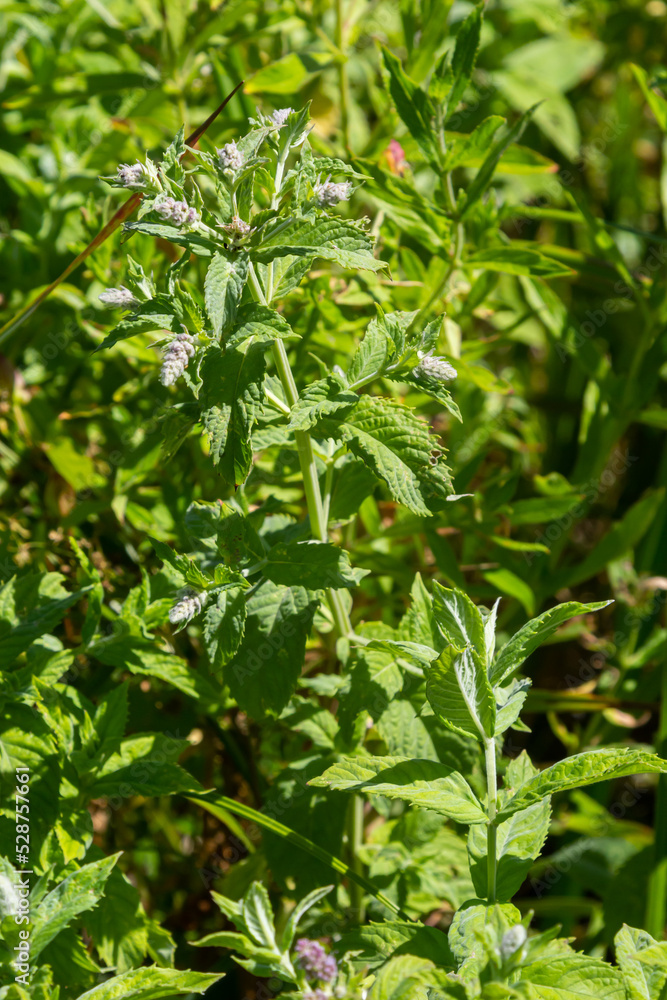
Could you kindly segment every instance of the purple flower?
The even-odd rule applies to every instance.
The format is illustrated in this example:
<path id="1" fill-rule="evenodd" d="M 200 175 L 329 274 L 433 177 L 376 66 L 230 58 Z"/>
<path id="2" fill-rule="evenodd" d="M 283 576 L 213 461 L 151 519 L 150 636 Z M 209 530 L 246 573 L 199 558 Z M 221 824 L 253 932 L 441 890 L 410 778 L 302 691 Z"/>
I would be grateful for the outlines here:
<path id="1" fill-rule="evenodd" d="M 332 982 L 336 977 L 338 972 L 336 960 L 333 955 L 329 954 L 318 941 L 302 938 L 296 942 L 295 951 L 298 957 L 298 963 L 309 978 L 315 979 L 325 982 Z"/>

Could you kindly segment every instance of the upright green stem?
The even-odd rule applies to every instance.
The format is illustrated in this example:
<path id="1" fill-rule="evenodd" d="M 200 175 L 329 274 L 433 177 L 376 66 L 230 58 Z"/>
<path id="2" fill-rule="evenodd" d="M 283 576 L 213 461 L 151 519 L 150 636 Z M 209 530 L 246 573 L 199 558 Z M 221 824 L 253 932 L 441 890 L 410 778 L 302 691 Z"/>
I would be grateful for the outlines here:
<path id="1" fill-rule="evenodd" d="M 659 941 L 664 937 L 667 920 L 667 775 L 659 775 L 656 799 L 656 814 L 654 852 L 654 866 L 648 882 L 648 895 L 646 915 L 646 928 L 651 935 Z M 667 663 L 662 662 L 661 671 L 661 702 L 660 723 L 656 741 L 656 748 L 662 757 L 667 757 Z"/>
<path id="2" fill-rule="evenodd" d="M 358 855 L 359 850 L 364 844 L 364 801 L 362 796 L 356 795 L 350 800 L 347 824 L 347 833 L 350 869 L 360 876 L 364 876 L 363 864 Z M 363 925 L 365 917 L 364 908 L 364 890 L 358 883 L 353 881 L 350 885 L 350 901 L 353 919 Z"/>
<path id="3" fill-rule="evenodd" d="M 496 885 L 497 863 L 496 840 L 497 829 L 494 822 L 497 812 L 497 781 L 495 740 L 488 737 L 485 741 L 485 758 L 487 785 L 487 796 L 488 800 L 487 813 L 488 817 L 487 838 L 487 893 L 489 902 L 495 902 L 496 894 Z"/>
<path id="4" fill-rule="evenodd" d="M 338 68 L 341 129 L 344 148 L 349 149 L 349 121 L 347 67 L 345 61 L 339 61 Z M 341 60 L 344 58 L 343 17 L 343 0 L 335 0 L 335 44 L 339 51 Z"/>
<path id="5" fill-rule="evenodd" d="M 311 438 L 307 431 L 295 431 L 295 438 L 310 521 L 314 536 L 321 541 L 326 541 L 328 537 L 327 524 L 323 506 L 315 457 Z M 278 375 L 289 407 L 293 407 L 299 399 L 298 390 L 291 369 L 283 341 L 276 339 L 271 347 Z M 349 616 L 339 593 L 330 587 L 327 591 L 327 598 L 337 632 L 340 637 L 348 637 L 353 631 Z M 256 299 L 262 303 L 267 305 L 267 296 L 263 293 L 253 266 L 249 266 L 249 282 Z"/>

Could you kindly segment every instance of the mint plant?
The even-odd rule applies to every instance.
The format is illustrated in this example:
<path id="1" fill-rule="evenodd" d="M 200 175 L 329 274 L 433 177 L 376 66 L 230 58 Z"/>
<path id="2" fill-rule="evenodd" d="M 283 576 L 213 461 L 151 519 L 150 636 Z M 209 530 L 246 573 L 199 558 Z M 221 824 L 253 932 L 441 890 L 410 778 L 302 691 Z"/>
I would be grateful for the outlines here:
<path id="1" fill-rule="evenodd" d="M 568 940 L 558 937 L 558 925 L 536 935 L 529 935 L 530 913 L 524 916 L 511 902 L 541 851 L 549 829 L 552 794 L 638 773 L 666 773 L 667 763 L 655 754 L 631 748 L 602 748 L 579 753 L 539 772 L 524 752 L 503 763 L 503 786 L 498 783 L 498 742 L 509 729 L 524 729 L 520 714 L 531 681 L 515 676 L 526 659 L 573 615 L 600 611 L 608 602 L 583 605 L 573 602 L 560 605 L 528 622 L 496 652 L 496 604 L 492 610 L 476 605 L 462 592 L 435 584 L 432 604 L 421 603 L 413 622 L 421 642 L 390 638 L 368 640 L 368 647 L 398 650 L 424 679 L 425 704 L 418 719 L 434 716 L 446 729 L 478 743 L 484 754 L 486 794 L 478 796 L 461 772 L 437 759 L 371 755 L 362 745 L 356 755 L 342 758 L 309 784 L 371 798 L 371 804 L 397 800 L 468 827 L 467 845 L 468 865 L 475 896 L 464 901 L 454 916 L 448 934 L 424 941 L 424 927 L 393 921 L 360 929 L 356 937 L 367 944 L 390 943 L 368 996 L 376 1000 L 403 995 L 428 998 L 521 997 L 569 998 L 573 996 L 639 996 L 654 1000 L 664 995 L 667 944 L 658 945 L 641 931 L 625 927 L 615 939 L 620 969 L 574 950 Z M 278 975 L 302 987 L 297 996 L 310 999 L 343 995 L 326 984 L 310 991 L 287 955 L 261 960 L 272 939 L 223 933 L 200 942 L 240 949 L 257 973 Z M 269 901 L 256 884 L 241 905 L 218 900 L 230 919 L 247 933 L 249 924 L 243 916 L 262 901 L 266 913 Z M 293 937 L 293 918 L 280 945 L 287 953 Z M 313 906 L 328 889 L 311 894 L 302 906 Z M 642 991 L 636 992 L 638 979 L 643 977 Z"/>

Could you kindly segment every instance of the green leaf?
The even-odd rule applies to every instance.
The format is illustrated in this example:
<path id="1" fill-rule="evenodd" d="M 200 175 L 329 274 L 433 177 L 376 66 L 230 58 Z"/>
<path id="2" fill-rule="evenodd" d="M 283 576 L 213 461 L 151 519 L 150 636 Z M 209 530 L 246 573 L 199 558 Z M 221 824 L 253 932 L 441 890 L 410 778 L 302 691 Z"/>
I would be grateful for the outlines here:
<path id="1" fill-rule="evenodd" d="M 244 89 L 247 94 L 265 93 L 284 95 L 293 98 L 296 93 L 318 74 L 334 62 L 331 50 L 319 51 L 309 48 L 307 51 L 291 52 L 281 58 L 271 61 L 247 80 Z"/>
<path id="2" fill-rule="evenodd" d="M 7 669 L 21 653 L 28 649 L 35 640 L 49 632 L 61 621 L 67 610 L 93 589 L 91 585 L 69 594 L 60 584 L 65 579 L 59 573 L 38 575 L 32 573 L 20 578 L 11 577 L 0 590 L 0 668 Z"/>
<path id="3" fill-rule="evenodd" d="M 667 133 L 667 100 L 659 93 L 652 89 L 649 75 L 644 68 L 634 63 L 630 63 L 630 67 L 655 118 L 662 132 Z"/>
<path id="4" fill-rule="evenodd" d="M 552 636 L 563 623 L 573 617 L 601 610 L 613 602 L 607 601 L 585 604 L 573 601 L 558 605 L 526 623 L 503 647 L 491 667 L 489 676 L 493 684 L 501 682 L 511 675 L 527 658 L 530 654 Z"/>
<path id="5" fill-rule="evenodd" d="M 242 905 L 242 913 L 244 924 L 250 934 L 260 946 L 275 950 L 276 944 L 276 939 L 273 915 L 267 890 L 260 882 L 253 882 L 243 898 Z"/>
<path id="6" fill-rule="evenodd" d="M 168 544 L 149 536 L 150 541 L 158 557 L 165 563 L 172 567 L 180 576 L 184 582 L 198 591 L 204 591 L 212 585 L 213 580 L 201 570 L 193 558 L 185 555 L 177 554 Z"/>
<path id="7" fill-rule="evenodd" d="M 347 389 L 342 379 L 335 375 L 330 375 L 325 378 L 312 383 L 302 391 L 298 400 L 292 408 L 288 428 L 298 430 L 306 430 L 314 427 L 321 418 L 337 414 L 341 415 L 350 411 L 359 401 L 357 394 Z"/>
<path id="8" fill-rule="evenodd" d="M 264 576 L 275 583 L 287 586 L 302 586 L 314 591 L 326 588 L 352 588 L 358 586 L 360 580 L 371 571 L 351 567 L 348 553 L 334 544 L 315 540 L 280 543 L 270 549 L 263 570 Z"/>
<path id="9" fill-rule="evenodd" d="M 255 303 L 248 303 L 238 310 L 233 328 L 225 340 L 226 348 L 237 347 L 251 338 L 254 344 L 271 343 L 276 340 L 291 339 L 299 339 L 300 335 L 294 332 L 281 314 L 266 306 Z"/>
<path id="10" fill-rule="evenodd" d="M 220 975 L 170 969 L 153 966 L 128 971 L 103 982 L 80 996 L 77 1000 L 160 1000 L 158 998 L 185 995 L 193 993 L 203 993 L 212 985 L 220 979 Z"/>
<path id="11" fill-rule="evenodd" d="M 429 505 L 439 498 L 443 499 L 451 493 L 448 471 L 441 462 L 433 465 L 429 462 L 439 442 L 431 435 L 429 427 L 408 408 L 397 402 L 365 395 L 341 424 L 331 419 L 321 421 L 320 430 L 329 436 L 342 438 L 352 452 L 367 463 L 375 474 L 385 481 L 394 500 L 403 504 L 416 514 L 425 515 L 432 513 Z"/>
<path id="12" fill-rule="evenodd" d="M 614 941 L 616 960 L 622 972 L 629 1000 L 659 1000 L 663 994 L 667 978 L 667 962 L 647 963 L 639 958 L 654 946 L 661 947 L 647 931 L 631 927 L 625 924 L 616 935 Z"/>
<path id="13" fill-rule="evenodd" d="M 534 250 L 507 246 L 499 246 L 477 251 L 466 258 L 464 262 L 466 266 L 517 275 L 531 275 L 546 278 L 552 278 L 568 276 L 573 273 L 570 268 Z"/>
<path id="14" fill-rule="evenodd" d="M 174 946 L 169 934 L 161 929 L 157 923 L 149 919 L 143 909 L 137 890 L 116 866 L 112 871 L 104 889 L 104 893 L 95 908 L 86 913 L 84 924 L 105 964 L 114 968 L 121 973 L 142 964 L 149 950 L 149 931 L 158 931 L 166 937 L 168 965 L 172 963 Z"/>
<path id="15" fill-rule="evenodd" d="M 551 813 L 550 800 L 546 798 L 521 811 L 498 825 L 496 839 L 497 874 L 496 879 L 496 897 L 499 902 L 510 901 L 520 888 L 534 861 L 540 854 L 548 833 Z M 479 826 L 471 826 L 468 838 L 468 849 L 472 879 L 479 898 L 488 898 L 487 876 L 487 830 Z M 509 799 L 518 787 L 538 773 L 523 750 L 520 755 L 509 763 L 499 799 L 500 806 Z"/>
<path id="16" fill-rule="evenodd" d="M 262 388 L 265 372 L 265 358 L 261 346 L 250 345 L 247 350 L 233 349 L 222 352 L 215 348 L 206 353 L 201 372 L 204 384 L 201 391 L 202 421 L 211 441 L 211 453 L 214 463 L 220 464 L 222 474 L 229 483 L 239 485 L 245 482 L 252 465 L 251 431 L 262 408 Z"/>
<path id="17" fill-rule="evenodd" d="M 428 96 L 407 75 L 403 69 L 399 59 L 383 46 L 382 53 L 388 81 L 388 91 L 400 117 L 427 160 L 436 170 L 439 166 L 440 158 L 438 144 L 431 123 L 433 113 Z"/>
<path id="18" fill-rule="evenodd" d="M 431 665 L 428 671 L 426 689 L 428 700 L 439 719 L 450 729 L 482 741 L 496 734 L 496 702 L 487 675 L 484 661 L 472 647 L 460 650 L 451 645 L 443 652 L 438 660 Z"/>
<path id="19" fill-rule="evenodd" d="M 489 150 L 484 161 L 467 190 L 465 200 L 461 212 L 461 216 L 465 216 L 480 199 L 490 184 L 499 161 L 504 152 L 511 144 L 519 139 L 534 110 L 533 106 L 525 112 L 512 127 L 508 129 L 503 137 L 495 142 Z"/>
<path id="20" fill-rule="evenodd" d="M 303 662 L 306 641 L 320 599 L 300 586 L 290 587 L 277 585 L 265 579 L 253 591 L 247 601 L 247 619 L 244 637 L 234 659 L 224 667 L 224 678 L 240 707 L 256 719 L 269 715 L 276 716 L 284 709 L 296 687 Z"/>
<path id="21" fill-rule="evenodd" d="M 296 933 L 298 924 L 304 914 L 314 905 L 322 899 L 333 890 L 334 885 L 329 885 L 314 890 L 296 903 L 290 914 L 280 939 L 279 946 L 281 951 L 289 951 Z"/>
<path id="22" fill-rule="evenodd" d="M 32 913 L 31 955 L 35 960 L 44 948 L 79 914 L 94 907 L 103 894 L 105 884 L 120 855 L 119 853 L 99 861 L 89 864 L 74 872 L 47 894 Z"/>
<path id="23" fill-rule="evenodd" d="M 577 754 L 547 768 L 523 784 L 498 813 L 498 823 L 518 812 L 555 793 L 596 783 L 642 773 L 667 773 L 667 761 L 654 754 L 628 748 L 603 748 Z"/>
<path id="24" fill-rule="evenodd" d="M 124 223 L 124 230 L 133 231 L 163 239 L 184 247 L 196 255 L 206 257 L 211 257 L 220 252 L 220 247 L 214 242 L 196 233 L 187 233 L 174 226 L 139 221 Z"/>
<path id="25" fill-rule="evenodd" d="M 261 243 L 251 249 L 252 259 L 266 264 L 278 257 L 297 256 L 334 261 L 344 268 L 377 271 L 384 269 L 387 265 L 373 256 L 373 240 L 360 226 L 338 218 L 318 218 L 295 219 L 287 225 L 282 222 L 274 227 L 275 231 L 268 229 Z"/>
<path id="26" fill-rule="evenodd" d="M 462 650 L 470 644 L 480 656 L 486 654 L 486 643 L 484 623 L 481 612 L 462 590 L 446 588 L 434 581 L 433 588 L 433 613 L 435 621 L 442 634 L 450 644 Z"/>
<path id="27" fill-rule="evenodd" d="M 521 982 L 529 983 L 532 989 L 530 996 L 537 1000 L 591 1000 L 627 1000 L 621 973 L 616 969 L 601 960 L 574 953 L 564 955 L 554 954 L 523 967 L 520 972 Z"/>
<path id="28" fill-rule="evenodd" d="M 395 757 L 374 757 L 370 758 L 353 757 L 345 758 L 325 771 L 323 775 L 310 781 L 309 785 L 347 791 L 381 795 L 387 798 L 403 800 L 422 808 L 431 810 L 462 823 L 486 823 L 486 815 L 474 793 L 463 776 L 438 762 Z"/>
<path id="29" fill-rule="evenodd" d="M 176 739 L 160 732 L 144 735 L 138 735 L 124 740 L 119 751 L 110 756 L 96 773 L 94 782 L 89 792 L 91 798 L 115 796 L 125 798 L 136 795 L 148 796 L 174 793 L 184 791 L 197 790 L 201 787 L 197 781 L 175 762 L 183 750 L 189 745 L 187 740 Z"/>
<path id="30" fill-rule="evenodd" d="M 204 615 L 203 634 L 204 642 L 213 668 L 218 669 L 228 663 L 237 651 L 243 638 L 246 618 L 246 601 L 244 591 L 240 588 L 230 588 L 218 593 L 216 603 L 207 608 Z"/>
<path id="31" fill-rule="evenodd" d="M 232 254 L 216 253 L 206 273 L 204 288 L 206 308 L 216 337 L 220 339 L 221 335 L 231 326 L 236 316 L 237 310 L 248 276 L 248 257 L 243 251 Z"/>
<path id="32" fill-rule="evenodd" d="M 453 57 L 451 63 L 451 88 L 447 94 L 446 109 L 446 114 L 453 114 L 462 98 L 466 88 L 470 82 L 476 61 L 480 43 L 483 17 L 483 6 L 480 4 L 473 9 L 460 26 L 457 34 Z"/>

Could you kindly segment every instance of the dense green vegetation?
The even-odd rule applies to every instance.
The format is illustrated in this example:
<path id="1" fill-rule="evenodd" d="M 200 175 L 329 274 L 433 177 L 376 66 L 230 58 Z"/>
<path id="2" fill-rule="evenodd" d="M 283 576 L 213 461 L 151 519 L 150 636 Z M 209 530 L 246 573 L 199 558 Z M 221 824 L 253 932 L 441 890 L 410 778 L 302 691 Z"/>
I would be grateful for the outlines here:
<path id="1" fill-rule="evenodd" d="M 0 747 L 0 999 L 167 997 L 417 1000 L 484 998 L 654 1000 L 667 996 L 667 504 L 667 284 L 667 103 L 663 69 L 667 6 L 662 0 L 490 0 L 485 6 L 449 0 L 175 3 L 30 2 L 1 4 L 0 299 Z M 106 234 L 78 268 L 55 280 L 106 226 Z M 191 136 L 244 80 L 196 142 Z"/>

